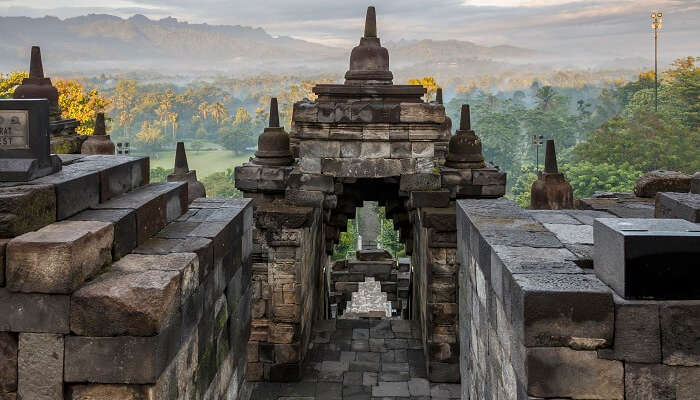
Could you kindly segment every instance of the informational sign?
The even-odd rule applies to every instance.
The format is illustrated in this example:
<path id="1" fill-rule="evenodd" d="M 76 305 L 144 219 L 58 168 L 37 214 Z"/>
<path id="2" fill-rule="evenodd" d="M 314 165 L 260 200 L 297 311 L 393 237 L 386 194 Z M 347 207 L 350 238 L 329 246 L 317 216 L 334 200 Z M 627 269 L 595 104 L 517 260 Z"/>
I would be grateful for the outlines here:
<path id="1" fill-rule="evenodd" d="M 21 149 L 29 149 L 29 137 L 28 110 L 0 110 L 0 150 Z"/>

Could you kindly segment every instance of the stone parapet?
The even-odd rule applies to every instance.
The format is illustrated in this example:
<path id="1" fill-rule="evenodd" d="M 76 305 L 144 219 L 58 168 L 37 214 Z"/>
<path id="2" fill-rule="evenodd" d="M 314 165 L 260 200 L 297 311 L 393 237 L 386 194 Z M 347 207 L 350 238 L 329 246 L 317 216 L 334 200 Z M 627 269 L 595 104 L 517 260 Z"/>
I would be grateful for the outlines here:
<path id="1" fill-rule="evenodd" d="M 697 306 L 697 301 L 628 301 L 618 296 L 588 269 L 590 253 L 578 246 L 592 246 L 592 227 L 594 218 L 610 216 L 598 211 L 524 211 L 508 200 L 475 200 L 457 201 L 457 226 L 459 242 L 459 332 L 462 381 L 472 383 L 463 387 L 463 398 L 496 399 L 567 398 L 578 399 L 673 398 L 681 394 L 695 396 L 700 393 L 692 380 L 700 373 L 697 351 L 683 344 L 700 333 L 693 318 L 687 319 Z M 686 369 L 681 375 L 674 369 L 676 365 L 684 365 Z M 660 386 L 630 384 L 658 381 Z M 655 381 L 663 376 L 670 376 L 672 380 Z M 665 341 L 664 328 L 669 336 Z"/>
<path id="2" fill-rule="evenodd" d="M 90 176 L 88 165 L 95 169 L 97 204 L 89 204 L 70 220 L 55 222 L 56 215 L 28 227 L 35 230 L 0 242 L 3 251 L 0 290 L 0 398 L 63 399 L 113 398 L 126 399 L 236 398 L 243 386 L 246 373 L 252 292 L 251 279 L 253 213 L 251 201 L 242 199 L 200 199 L 187 206 L 186 183 L 166 183 L 144 186 L 141 169 L 145 164 L 132 157 L 69 157 L 65 170 L 77 165 L 76 176 Z M 31 193 L 59 193 L 54 185 L 31 183 L 18 186 L 7 186 L 3 190 L 20 188 Z M 70 179 L 49 176 L 60 186 Z M 99 191 L 101 183 L 110 186 L 108 193 Z"/>

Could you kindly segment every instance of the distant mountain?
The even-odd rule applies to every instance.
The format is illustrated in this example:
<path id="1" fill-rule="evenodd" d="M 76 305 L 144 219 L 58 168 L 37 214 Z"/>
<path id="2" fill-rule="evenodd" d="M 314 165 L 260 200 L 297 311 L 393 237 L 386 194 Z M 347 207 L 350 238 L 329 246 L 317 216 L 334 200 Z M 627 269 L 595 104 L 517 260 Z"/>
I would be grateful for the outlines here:
<path id="1" fill-rule="evenodd" d="M 29 50 L 32 45 L 41 45 L 48 70 L 96 72 L 114 70 L 145 69 L 167 72 L 220 71 L 247 73 L 317 71 L 344 72 L 351 49 L 336 48 L 287 37 L 274 37 L 261 28 L 222 25 L 192 24 L 169 18 L 154 21 L 140 14 L 127 19 L 108 15 L 92 14 L 63 20 L 53 17 L 34 18 L 22 17 L 0 17 L 0 71 L 27 67 Z M 391 54 L 392 65 L 400 68 L 429 63 L 462 63 L 473 59 L 510 60 L 531 57 L 534 51 L 510 46 L 486 47 L 463 41 L 406 41 L 402 41 L 387 44 Z"/>

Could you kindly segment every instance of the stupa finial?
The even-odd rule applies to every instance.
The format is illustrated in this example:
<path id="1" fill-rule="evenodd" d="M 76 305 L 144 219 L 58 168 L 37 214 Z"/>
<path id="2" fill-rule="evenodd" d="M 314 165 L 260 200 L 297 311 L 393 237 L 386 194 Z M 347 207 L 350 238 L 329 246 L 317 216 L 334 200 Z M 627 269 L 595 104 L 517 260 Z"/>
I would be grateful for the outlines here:
<path id="1" fill-rule="evenodd" d="M 93 135 L 98 136 L 102 136 L 106 135 L 105 117 L 104 113 L 100 112 L 96 114 L 95 127 L 94 125 Z"/>
<path id="2" fill-rule="evenodd" d="M 278 104 L 277 98 L 273 97 L 270 101 L 269 120 L 269 127 L 272 128 L 276 128 L 280 127 L 279 119 Z"/>
<path id="3" fill-rule="evenodd" d="M 376 12 L 374 6 L 369 6 L 367 10 L 366 17 L 364 37 L 370 38 L 368 37 L 377 38 Z"/>
<path id="4" fill-rule="evenodd" d="M 544 170 L 545 173 L 558 173 L 558 168 L 556 154 L 555 145 L 554 140 L 550 139 L 546 143 L 545 167 Z"/>
<path id="5" fill-rule="evenodd" d="M 461 108 L 460 122 L 460 126 L 459 130 L 466 131 L 467 131 L 471 130 L 470 113 L 470 106 L 466 104 L 464 104 Z"/>
<path id="6" fill-rule="evenodd" d="M 183 174 L 189 172 L 188 163 L 186 154 L 185 149 L 184 142 L 177 142 L 174 170 L 175 174 Z"/>
<path id="7" fill-rule="evenodd" d="M 41 51 L 39 46 L 34 46 L 31 48 L 30 69 L 29 74 L 29 78 L 44 78 L 43 66 L 42 61 L 41 55 Z"/>
<path id="8" fill-rule="evenodd" d="M 443 92 L 442 88 L 437 88 L 436 95 L 436 102 L 439 104 L 443 104 Z"/>

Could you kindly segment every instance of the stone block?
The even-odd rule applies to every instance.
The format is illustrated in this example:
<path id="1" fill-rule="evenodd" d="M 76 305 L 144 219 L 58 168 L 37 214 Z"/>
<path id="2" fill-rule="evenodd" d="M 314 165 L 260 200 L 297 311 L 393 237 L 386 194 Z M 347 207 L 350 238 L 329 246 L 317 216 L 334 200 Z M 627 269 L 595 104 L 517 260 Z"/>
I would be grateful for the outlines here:
<path id="1" fill-rule="evenodd" d="M 17 379 L 18 357 L 18 335 L 6 332 L 0 332 L 0 397 L 3 393 L 16 392 L 17 390 Z"/>
<path id="2" fill-rule="evenodd" d="M 612 358 L 628 362 L 661 363 L 661 339 L 659 305 L 643 301 L 633 302 L 627 301 L 615 296 L 615 324 L 614 341 L 612 349 L 600 350 L 606 355 L 609 351 Z"/>
<path id="3" fill-rule="evenodd" d="M 338 124 L 330 127 L 329 132 L 329 138 L 335 140 L 362 140 L 363 136 L 363 130 L 362 126 L 358 126 L 349 124 Z"/>
<path id="4" fill-rule="evenodd" d="M 112 252 L 113 259 L 118 259 L 130 253 L 137 245 L 137 232 L 136 213 L 132 210 L 126 208 L 121 210 L 86 210 L 70 218 L 71 221 L 100 221 L 112 223 L 114 226 L 114 238 Z"/>
<path id="5" fill-rule="evenodd" d="M 384 261 L 391 260 L 392 256 L 386 250 L 382 249 L 375 249 L 371 250 L 358 250 L 356 253 L 356 259 L 359 261 Z M 353 263 L 351 260 L 347 263 Z"/>
<path id="6" fill-rule="evenodd" d="M 547 223 L 542 224 L 559 239 L 562 243 L 575 245 L 577 244 L 592 245 L 594 244 L 593 231 L 593 227 L 589 225 L 578 224 L 574 225 L 566 224 L 552 224 Z"/>
<path id="7" fill-rule="evenodd" d="M 430 142 L 412 142 L 411 145 L 411 157 L 416 158 L 430 158 L 434 157 L 435 151 L 434 144 Z"/>
<path id="8" fill-rule="evenodd" d="M 288 203 L 295 205 L 302 206 L 315 207 L 319 207 L 323 204 L 324 198 L 324 193 L 320 191 L 308 190 L 303 190 L 287 188 L 285 192 L 285 198 Z"/>
<path id="9" fill-rule="evenodd" d="M 199 282 L 198 259 L 194 253 L 182 253 L 165 255 L 129 255 L 113 265 L 112 270 L 85 285 L 75 292 L 71 298 L 71 332 L 83 336 L 150 336 L 158 334 L 196 290 Z"/>
<path id="10" fill-rule="evenodd" d="M 70 298 L 66 295 L 53 295 L 33 293 L 14 293 L 4 288 L 0 288 L 0 331 L 50 333 L 69 333 Z"/>
<path id="11" fill-rule="evenodd" d="M 293 120 L 301 122 L 318 122 L 318 107 L 315 103 L 302 101 L 294 104 L 293 113 Z"/>
<path id="12" fill-rule="evenodd" d="M 97 384 L 75 384 L 73 385 L 67 385 L 66 394 L 66 400 L 105 400 L 109 399 L 128 400 L 138 400 L 147 399 L 152 392 L 150 386 L 141 385 Z"/>
<path id="13" fill-rule="evenodd" d="M 415 174 L 403 174 L 400 178 L 400 190 L 408 192 L 415 191 L 422 191 L 439 190 L 441 186 L 441 177 L 439 174 L 425 173 Z"/>
<path id="14" fill-rule="evenodd" d="M 64 338 L 61 334 L 38 333 L 20 333 L 19 338 L 18 367 L 18 398 L 43 400 L 63 399 L 64 348 Z"/>
<path id="15" fill-rule="evenodd" d="M 679 400 L 684 399 L 688 400 L 700 398 L 700 388 L 698 384 L 700 380 L 700 367 L 685 368 L 654 364 L 647 364 L 625 363 L 625 395 L 627 400 L 643 400 L 647 399 L 662 400 Z"/>
<path id="16" fill-rule="evenodd" d="M 443 138 L 443 133 L 439 126 L 434 126 L 422 124 L 411 124 L 408 129 L 409 140 L 412 142 L 417 141 L 434 141 L 439 140 Z"/>
<path id="17" fill-rule="evenodd" d="M 576 274 L 532 273 L 503 276 L 510 282 L 503 282 L 510 292 L 505 301 L 511 303 L 513 328 L 518 338 L 527 346 L 567 346 L 580 349 L 594 349 L 608 346 L 612 343 L 614 324 L 614 306 L 610 290 L 592 275 Z"/>
<path id="18" fill-rule="evenodd" d="M 595 351 L 577 351 L 562 347 L 536 347 L 538 348 L 527 348 L 528 394 L 536 397 L 557 398 L 592 399 L 625 399 L 624 384 L 624 372 L 623 363 L 619 361 L 598 359 Z"/>
<path id="19" fill-rule="evenodd" d="M 362 142 L 360 141 L 343 141 L 340 145 L 340 158 L 356 158 L 360 157 L 361 152 Z"/>
<path id="20" fill-rule="evenodd" d="M 20 186 L 15 186 L 0 188 L 0 214 L 2 214 L 2 224 L 0 224 L 0 238 L 12 238 L 31 231 L 37 230 L 56 221 L 56 197 L 53 185 L 22 185 Z"/>
<path id="21" fill-rule="evenodd" d="M 449 206 L 450 196 L 449 191 L 445 190 L 432 190 L 424 191 L 414 190 L 409 195 L 410 201 L 412 208 L 432 207 L 441 208 Z"/>
<path id="22" fill-rule="evenodd" d="M 365 141 L 386 141 L 390 140 L 392 132 L 392 127 L 388 124 L 372 124 L 368 125 L 364 125 L 362 133 L 362 140 Z"/>
<path id="23" fill-rule="evenodd" d="M 688 193 L 659 192 L 656 196 L 655 218 L 677 218 L 696 223 L 700 222 L 700 194 Z"/>
<path id="24" fill-rule="evenodd" d="M 65 167 L 59 172 L 37 179 L 32 183 L 45 184 L 49 184 L 54 186 L 56 198 L 56 219 L 60 221 L 90 207 L 95 206 L 100 202 L 100 171 L 94 163 L 84 162 L 78 162 Z"/>
<path id="25" fill-rule="evenodd" d="M 391 142 L 390 147 L 390 157 L 398 159 L 405 158 L 411 158 L 412 154 L 412 148 L 410 142 Z"/>
<path id="26" fill-rule="evenodd" d="M 166 224 L 180 217 L 188 208 L 188 191 L 186 182 L 164 182 L 147 185 L 98 205 L 92 208 L 99 209 L 130 209 L 135 210 L 139 244 L 143 243 L 164 228 Z"/>
<path id="27" fill-rule="evenodd" d="M 168 344 L 173 332 L 166 331 L 157 336 L 143 337 L 131 337 L 127 336 L 111 337 L 99 337 L 65 336 L 65 371 L 64 378 L 65 382 L 121 383 L 126 384 L 142 384 L 155 383 L 176 351 L 172 350 L 170 356 L 168 346 L 173 347 L 173 343 Z"/>
<path id="28" fill-rule="evenodd" d="M 401 103 L 400 107 L 401 107 L 400 121 L 403 123 L 429 123 L 442 124 L 445 120 L 445 111 L 444 106 L 433 103 Z"/>
<path id="29" fill-rule="evenodd" d="M 112 224 L 99 221 L 62 221 L 47 226 L 35 232 L 27 233 L 12 240 L 7 247 L 6 262 L 7 286 L 10 291 L 68 294 L 78 288 L 84 281 L 93 277 L 112 259 L 111 253 L 114 236 L 114 228 Z"/>
<path id="30" fill-rule="evenodd" d="M 679 172 L 671 171 L 656 170 L 643 174 L 637 181 L 634 188 L 634 193 L 639 197 L 654 197 L 659 192 L 680 192 L 685 193 L 690 192 L 691 176 Z"/>
<path id="31" fill-rule="evenodd" d="M 689 366 L 700 366 L 700 303 L 696 301 L 690 302 L 680 302 L 669 304 L 662 304 L 659 311 L 661 323 L 662 353 L 663 363 L 668 365 Z"/>
<path id="32" fill-rule="evenodd" d="M 422 209 L 422 226 L 428 228 L 432 228 L 438 231 L 456 231 L 456 220 L 455 209 L 451 207 L 445 208 L 433 208 L 427 207 Z"/>
<path id="33" fill-rule="evenodd" d="M 361 148 L 360 157 L 364 159 L 385 158 L 390 158 L 390 144 L 387 140 L 387 142 L 361 142 Z"/>
<path id="34" fill-rule="evenodd" d="M 624 298 L 689 299 L 700 299 L 700 286 L 695 284 L 700 278 L 696 260 L 700 255 L 700 231 L 696 224 L 684 220 L 674 219 L 639 219 L 601 218 L 595 220 L 594 227 L 595 244 L 594 249 L 594 269 L 597 276 Z"/>
<path id="35" fill-rule="evenodd" d="M 340 157 L 340 141 L 306 141 L 302 141 L 299 146 L 299 156 L 302 157 L 318 158 L 327 157 Z"/>

